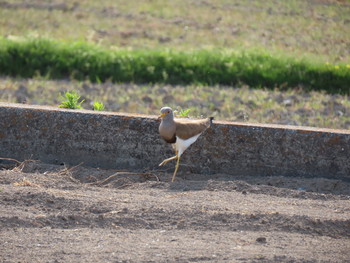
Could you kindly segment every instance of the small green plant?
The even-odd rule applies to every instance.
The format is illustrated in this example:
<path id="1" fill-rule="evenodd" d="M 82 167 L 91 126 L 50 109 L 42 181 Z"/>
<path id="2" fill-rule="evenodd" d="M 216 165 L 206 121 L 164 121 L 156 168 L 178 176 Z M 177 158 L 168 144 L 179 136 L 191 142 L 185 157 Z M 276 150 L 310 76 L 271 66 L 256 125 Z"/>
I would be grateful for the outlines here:
<path id="1" fill-rule="evenodd" d="M 176 111 L 177 115 L 176 113 L 176 117 L 189 118 L 189 111 L 190 113 L 191 109 L 185 109 L 187 110 L 181 109 L 178 111 Z"/>
<path id="2" fill-rule="evenodd" d="M 64 96 L 61 96 L 63 100 L 59 106 L 60 108 L 77 109 L 82 109 L 82 108 L 81 104 L 85 101 L 84 100 L 80 100 L 80 95 L 76 92 L 74 91 L 70 92 L 68 91 L 64 93 Z"/>
<path id="3" fill-rule="evenodd" d="M 101 111 L 105 110 L 105 108 L 104 104 L 97 101 L 93 103 L 93 110 L 97 111 Z"/>

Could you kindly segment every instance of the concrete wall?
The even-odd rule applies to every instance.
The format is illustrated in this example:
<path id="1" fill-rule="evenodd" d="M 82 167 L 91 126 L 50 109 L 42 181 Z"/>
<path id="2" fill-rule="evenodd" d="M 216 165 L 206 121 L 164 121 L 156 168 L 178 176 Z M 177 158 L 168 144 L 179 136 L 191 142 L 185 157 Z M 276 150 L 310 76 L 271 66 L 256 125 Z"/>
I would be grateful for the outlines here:
<path id="1" fill-rule="evenodd" d="M 0 157 L 15 158 L 19 160 L 34 159 L 56 164 L 65 163 L 73 165 L 81 162 L 85 165 L 104 168 L 141 170 L 156 169 L 162 160 L 173 155 L 171 148 L 158 137 L 158 122 L 155 116 L 73 110 L 69 110 L 50 107 L 0 103 Z M 179 172 L 189 171 L 199 173 L 225 173 L 235 175 L 259 175 L 263 176 L 276 175 L 314 177 L 322 177 L 350 179 L 350 131 L 344 130 L 317 129 L 275 125 L 259 125 L 214 121 L 214 125 L 201 136 L 183 155 L 181 168 Z"/>

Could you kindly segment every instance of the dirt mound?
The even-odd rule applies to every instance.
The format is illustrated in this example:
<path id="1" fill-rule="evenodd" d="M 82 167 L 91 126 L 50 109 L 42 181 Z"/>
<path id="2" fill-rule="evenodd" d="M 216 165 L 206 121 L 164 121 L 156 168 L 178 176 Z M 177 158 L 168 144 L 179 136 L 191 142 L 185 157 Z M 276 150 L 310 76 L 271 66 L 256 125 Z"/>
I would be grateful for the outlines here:
<path id="1" fill-rule="evenodd" d="M 179 175 L 175 183 L 170 183 L 171 173 L 164 171 L 144 171 L 132 172 L 97 169 L 80 166 L 72 167 L 50 165 L 32 161 L 22 163 L 8 162 L 0 172 L 0 236 L 3 248 L 0 252 L 0 262 L 196 262 L 346 262 L 350 257 L 350 183 L 338 180 L 273 177 L 233 177 L 229 175 L 207 175 L 193 174 Z"/>

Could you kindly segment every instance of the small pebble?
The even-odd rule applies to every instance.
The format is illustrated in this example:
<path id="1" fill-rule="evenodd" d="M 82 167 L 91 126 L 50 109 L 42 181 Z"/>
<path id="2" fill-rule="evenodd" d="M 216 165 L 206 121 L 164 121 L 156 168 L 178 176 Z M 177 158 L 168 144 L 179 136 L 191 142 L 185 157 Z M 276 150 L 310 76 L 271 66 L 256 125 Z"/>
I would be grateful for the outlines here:
<path id="1" fill-rule="evenodd" d="M 258 237 L 256 240 L 256 242 L 262 243 L 266 243 L 267 241 L 265 237 Z"/>

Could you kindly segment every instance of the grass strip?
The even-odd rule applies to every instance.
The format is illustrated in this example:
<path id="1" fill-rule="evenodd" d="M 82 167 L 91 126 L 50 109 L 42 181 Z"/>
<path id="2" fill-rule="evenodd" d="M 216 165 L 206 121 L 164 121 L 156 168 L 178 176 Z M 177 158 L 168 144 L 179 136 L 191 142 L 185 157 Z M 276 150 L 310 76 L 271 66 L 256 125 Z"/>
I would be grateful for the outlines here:
<path id="1" fill-rule="evenodd" d="M 310 60 L 293 58 L 282 55 L 272 55 L 264 51 L 206 50 L 183 51 L 173 50 L 132 50 L 122 49 L 116 50 L 108 49 L 82 42 L 73 42 L 68 43 L 45 39 L 12 40 L 3 38 L 0 42 L 0 74 L 15 77 L 30 78 L 40 75 L 52 79 L 72 78 L 79 80 L 88 79 L 93 82 L 103 82 L 107 80 L 114 82 L 155 83 L 221 85 L 235 85 L 239 83 L 244 83 L 252 87 L 266 87 L 270 88 L 281 87 L 291 87 L 302 86 L 306 89 L 315 90 L 322 90 L 332 93 L 350 94 L 350 65 L 331 65 Z"/>

